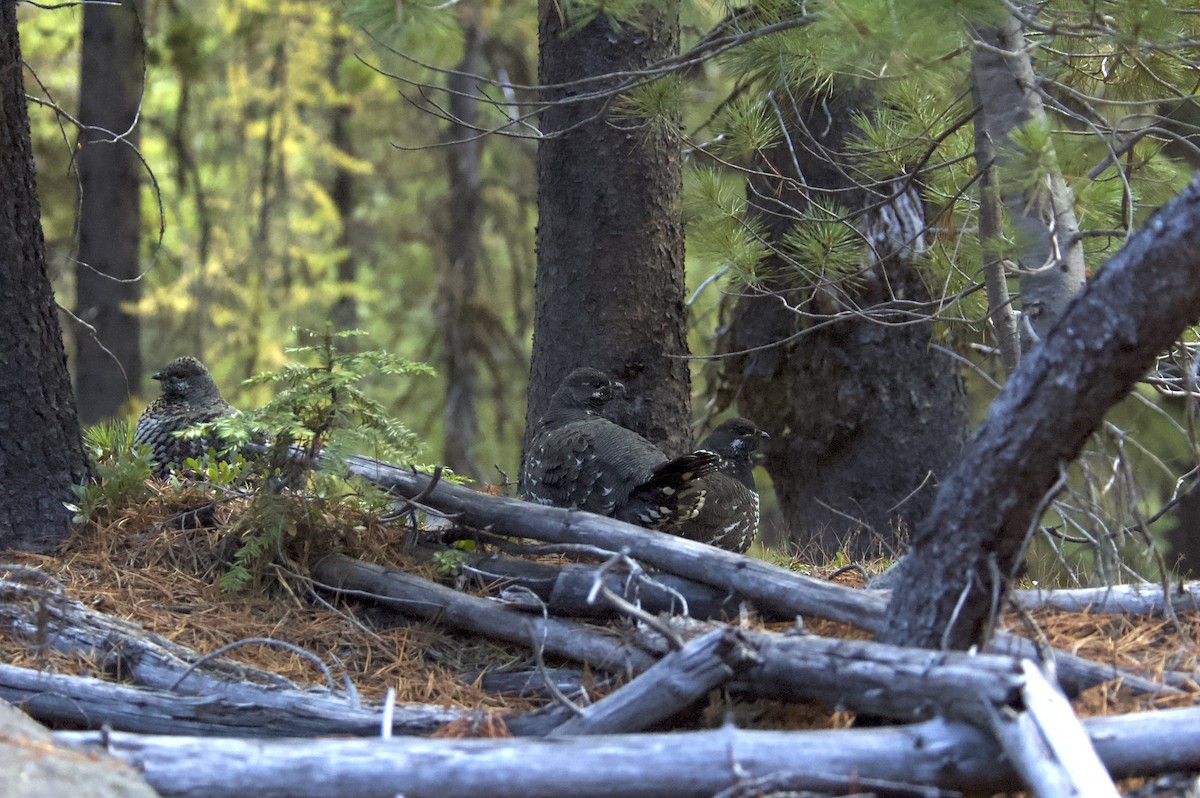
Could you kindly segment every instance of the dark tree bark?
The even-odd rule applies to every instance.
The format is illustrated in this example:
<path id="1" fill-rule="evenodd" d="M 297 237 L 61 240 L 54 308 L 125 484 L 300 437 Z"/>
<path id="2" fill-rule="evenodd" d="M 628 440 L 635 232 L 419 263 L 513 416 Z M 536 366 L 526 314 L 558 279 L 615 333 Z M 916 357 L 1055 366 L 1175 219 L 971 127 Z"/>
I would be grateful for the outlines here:
<path id="1" fill-rule="evenodd" d="M 69 515 L 62 503 L 72 499 L 71 486 L 83 482 L 87 469 L 55 303 L 47 272 L 34 172 L 14 2 L 0 2 L 0 188 L 0 341 L 0 548 L 47 549 L 67 537 Z"/>
<path id="2" fill-rule="evenodd" d="M 138 394 L 141 380 L 140 325 L 138 317 L 127 308 L 140 297 L 139 283 L 130 281 L 139 274 L 140 164 L 133 148 L 138 144 L 136 121 L 140 100 L 144 58 L 140 22 L 141 0 L 126 0 L 120 7 L 92 4 L 84 5 L 79 119 L 87 127 L 80 131 L 76 161 L 81 187 L 78 263 L 76 270 L 76 315 L 93 329 L 78 328 L 75 335 L 75 376 L 80 420 L 86 424 L 119 415 L 131 392 Z"/>
<path id="3" fill-rule="evenodd" d="M 844 152 L 847 138 L 853 134 L 850 112 L 866 107 L 868 98 L 845 94 L 798 108 L 787 141 L 765 153 L 760 175 L 751 181 L 751 202 L 776 244 L 813 203 L 858 211 L 849 222 L 865 237 L 874 253 L 854 284 L 829 280 L 802 286 L 791 276 L 797 271 L 774 253 L 763 267 L 763 293 L 738 300 L 722 347 L 733 354 L 722 362 L 725 399 L 771 434 L 765 465 L 771 475 L 790 539 L 807 552 L 810 545 L 829 558 L 840 550 L 855 558 L 895 552 L 902 529 L 910 528 L 929 512 L 939 477 L 950 469 L 966 435 L 965 395 L 956 362 L 930 347 L 929 293 L 910 257 L 923 245 L 924 218 L 918 191 L 903 180 L 870 190 L 856 183 Z"/>
<path id="4" fill-rule="evenodd" d="M 438 300 L 442 327 L 441 373 L 446 381 L 446 393 L 443 411 L 443 461 L 459 473 L 481 480 L 485 473 L 474 452 L 479 430 L 477 403 L 479 373 L 477 350 L 478 314 L 471 309 L 477 303 L 478 265 L 481 249 L 481 157 L 483 141 L 475 130 L 478 108 L 474 95 L 476 81 L 472 76 L 480 73 L 484 36 L 476 18 L 480 12 L 476 3 L 464 3 L 459 6 L 460 24 L 464 41 L 462 58 L 448 79 L 449 115 L 460 122 L 450 124 L 447 134 L 449 141 L 460 141 L 446 150 L 449 180 L 448 221 L 444 236 L 446 262 L 440 276 Z"/>
<path id="5" fill-rule="evenodd" d="M 613 80 L 558 85 L 621 70 L 631 70 L 678 52 L 679 33 L 678 2 L 643 4 L 640 18 L 614 25 L 601 14 L 578 28 L 562 17 L 562 4 L 551 0 L 539 1 L 539 80 L 544 87 L 541 101 L 554 103 L 540 115 L 541 140 L 538 155 L 539 212 L 534 334 L 526 425 L 527 437 L 559 382 L 574 366 L 587 365 L 606 371 L 626 385 L 627 397 L 614 408 L 614 420 L 629 426 L 676 455 L 690 446 L 690 406 L 681 207 L 682 181 L 679 148 L 664 129 L 627 120 L 615 125 L 609 117 L 609 99 L 581 99 L 613 85 Z"/>
<path id="6" fill-rule="evenodd" d="M 881 641 L 922 647 L 962 649 L 988 640 L 996 602 L 1001 601 L 1018 570 L 1031 527 L 1037 521 L 1047 495 L 1106 413 L 1154 363 L 1157 355 L 1200 315 L 1200 180 L 1194 180 L 1183 193 L 1152 217 L 1071 303 L 1002 390 L 964 449 L 962 458 L 942 484 L 929 517 L 918 527 L 908 554 L 899 565 Z"/>

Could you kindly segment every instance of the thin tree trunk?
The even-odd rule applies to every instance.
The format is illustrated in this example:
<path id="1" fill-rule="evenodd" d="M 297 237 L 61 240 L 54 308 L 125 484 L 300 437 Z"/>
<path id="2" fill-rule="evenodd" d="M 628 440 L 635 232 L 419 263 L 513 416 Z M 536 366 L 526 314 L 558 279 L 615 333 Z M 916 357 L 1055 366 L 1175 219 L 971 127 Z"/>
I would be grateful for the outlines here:
<path id="1" fill-rule="evenodd" d="M 357 267 L 353 214 L 355 207 L 355 178 L 351 171 L 339 163 L 335 168 L 330 194 L 342 225 L 336 245 L 345 252 L 337 264 L 338 285 L 343 287 L 330 309 L 330 319 L 337 330 L 358 329 L 358 302 L 349 288 L 355 284 Z M 353 157 L 354 147 L 350 131 L 350 103 L 343 101 L 331 105 L 331 143 L 339 152 Z M 340 90 L 338 78 L 340 66 L 348 51 L 346 36 L 338 34 L 332 46 L 333 53 L 330 69 L 330 81 Z M 338 344 L 342 347 L 352 347 L 354 339 L 341 338 Z"/>
<path id="2" fill-rule="evenodd" d="M 1086 279 L 1083 250 L 1073 206 L 1073 193 L 1056 169 L 1052 144 L 1048 152 L 1051 171 L 1034 180 L 1025 174 L 1018 180 L 1004 177 L 1004 168 L 1017 153 L 1010 134 L 1026 125 L 1045 123 L 1046 117 L 1019 19 L 1010 15 L 999 27 L 976 31 L 972 59 L 972 77 L 981 111 L 976 119 L 976 139 L 982 167 L 993 173 L 986 179 L 993 190 L 984 192 L 983 223 L 995 218 L 995 211 L 989 206 L 997 197 L 1007 210 L 1019 251 L 1009 257 L 1021 267 L 1020 278 L 1022 319 L 1029 324 L 1023 331 L 1029 338 L 1042 338 Z M 996 261 L 998 231 L 981 225 L 981 234 L 991 261 Z M 1000 310 L 998 288 L 989 282 L 989 299 L 994 323 Z M 998 332 L 1002 346 L 1011 346 L 1010 333 L 1002 322 Z M 1006 353 L 1006 365 L 1013 355 Z"/>
<path id="3" fill-rule="evenodd" d="M 1156 356 L 1200 316 L 1200 180 L 1194 180 L 1185 191 L 1151 218 L 1084 288 L 1008 382 L 963 450 L 963 456 L 939 489 L 933 509 L 914 536 L 909 553 L 899 565 L 881 641 L 932 648 L 966 649 L 991 637 L 996 612 L 1020 566 L 1027 542 L 1049 496 L 1105 414 L 1154 363 Z"/>
<path id="4" fill-rule="evenodd" d="M 144 59 L 140 20 L 143 0 L 126 0 L 118 7 L 93 3 L 84 5 L 79 119 L 87 128 L 81 129 L 76 160 L 81 188 L 75 314 L 91 328 L 75 329 L 75 372 L 80 420 L 86 424 L 119 415 L 131 394 L 138 395 L 141 381 L 140 321 L 128 307 L 139 299 L 140 283 L 132 281 L 140 273 L 140 163 L 134 150 L 139 138 L 135 124 L 140 105 Z"/>
<path id="5" fill-rule="evenodd" d="M 18 37 L 15 2 L 0 2 L 0 187 L 0 303 L 0 548 L 47 549 L 68 536 L 70 516 L 63 503 L 74 499 L 70 487 L 84 480 L 87 468 L 56 307 L 46 267 Z"/>
<path id="6" fill-rule="evenodd" d="M 616 71 L 635 69 L 678 52 L 679 10 L 677 0 L 641 5 L 641 17 L 616 25 L 600 14 L 584 25 L 573 27 L 557 0 L 539 0 L 539 74 L 543 102 L 553 103 L 539 117 L 543 138 L 538 150 L 538 194 L 537 267 L 533 345 L 525 442 L 560 381 L 573 367 L 585 365 L 605 370 L 627 386 L 626 398 L 613 408 L 614 418 L 677 455 L 690 446 L 690 405 L 681 206 L 682 177 L 678 145 L 663 128 L 630 120 L 612 123 L 608 98 L 580 100 L 580 96 L 610 88 L 612 81 L 571 82 Z"/>
<path id="7" fill-rule="evenodd" d="M 440 275 L 439 299 L 442 328 L 442 373 L 446 381 L 446 394 L 443 415 L 444 432 L 443 461 L 458 472 L 481 480 L 484 470 L 474 454 L 479 428 L 477 406 L 478 394 L 477 319 L 471 308 L 477 301 L 478 263 L 481 250 L 481 161 L 482 141 L 475 129 L 479 106 L 473 96 L 477 88 L 473 77 L 481 68 L 484 36 L 478 22 L 479 9 L 477 3 L 465 3 L 458 8 L 464 43 L 463 56 L 448 79 L 450 116 L 460 122 L 451 124 L 447 132 L 448 140 L 462 142 L 447 148 L 447 164 L 450 184 L 448 224 L 445 234 L 446 264 Z"/>

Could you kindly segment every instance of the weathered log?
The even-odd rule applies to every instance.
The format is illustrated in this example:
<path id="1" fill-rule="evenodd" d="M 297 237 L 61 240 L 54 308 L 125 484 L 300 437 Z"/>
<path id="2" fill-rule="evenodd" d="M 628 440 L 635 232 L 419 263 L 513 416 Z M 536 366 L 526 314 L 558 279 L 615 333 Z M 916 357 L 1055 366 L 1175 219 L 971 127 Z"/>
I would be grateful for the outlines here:
<path id="1" fill-rule="evenodd" d="M 424 504 L 454 516 L 460 523 L 500 534 L 532 538 L 555 543 L 587 544 L 609 551 L 627 550 L 635 559 L 690 580 L 707 584 L 751 600 L 764 615 L 789 617 L 811 615 L 848 623 L 873 633 L 882 628 L 887 597 L 879 591 L 856 590 L 793 573 L 766 562 L 578 510 L 570 510 L 484 494 L 442 481 L 433 483 L 431 476 L 365 457 L 346 457 L 345 464 L 352 472 L 407 499 L 419 498 Z M 1164 691 L 1163 685 L 1116 668 L 1089 661 L 1067 652 L 1053 651 L 1061 687 L 1070 695 L 1117 677 L 1125 688 L 1151 693 Z M 1037 660 L 1041 657 L 1034 643 L 1009 634 L 998 634 L 988 650 Z"/>
<path id="2" fill-rule="evenodd" d="M 935 720 L 911 726 L 812 732 L 758 732 L 726 728 L 704 732 L 539 739 L 466 740 L 407 738 L 385 740 L 251 741 L 234 739 L 145 736 L 124 733 L 58 732 L 55 741 L 68 745 L 104 745 L 109 753 L 141 769 L 152 786 L 165 796 L 316 798 L 334 794 L 348 798 L 423 798 L 595 796 L 606 798 L 709 796 L 742 780 L 786 773 L 795 789 L 828 788 L 830 778 L 840 778 L 847 789 L 859 778 L 931 785 L 945 789 L 998 791 L 1019 788 L 1019 780 L 991 735 L 968 725 Z M 1200 769 L 1200 746 L 1182 744 L 1200 738 L 1200 708 L 1090 719 L 1083 723 L 1101 759 L 1114 778 Z"/>
<path id="3" fill-rule="evenodd" d="M 0 664 L 0 697 L 24 707 L 36 720 L 151 732 L 183 731 L 273 736 L 296 736 L 335 733 L 377 734 L 382 716 L 380 706 L 360 706 L 356 696 L 323 689 L 302 689 L 276 674 L 214 656 L 193 669 L 202 654 L 150 633 L 137 624 L 93 610 L 41 583 L 0 580 L 0 618 L 11 635 L 25 638 L 33 646 L 48 646 L 61 652 L 84 654 L 110 674 L 136 682 L 128 686 L 91 678 L 48 673 Z M 392 732 L 399 734 L 427 734 L 443 724 L 463 716 L 465 711 L 419 704 L 393 706 Z"/>
<path id="4" fill-rule="evenodd" d="M 465 525 L 505 535 L 532 538 L 553 543 L 589 544 L 611 552 L 626 550 L 632 557 L 652 567 L 750 599 L 763 612 L 789 617 L 799 614 L 834 619 L 872 631 L 881 623 L 886 600 L 881 596 L 793 573 L 763 561 L 578 510 L 570 510 L 484 494 L 442 480 L 431 488 L 429 475 L 358 456 L 344 459 L 350 471 L 405 498 L 421 497 L 423 503 L 451 515 Z"/>
<path id="5" fill-rule="evenodd" d="M 222 658 L 209 658 L 201 668 L 192 669 L 181 682 L 181 676 L 203 655 L 148 632 L 138 624 L 92 610 L 80 603 L 39 583 L 2 579 L 0 583 L 0 618 L 13 636 L 26 638 L 32 646 L 46 646 L 59 651 L 86 654 L 108 672 L 142 685 L 175 689 L 178 693 L 202 695 L 220 693 L 236 700 L 237 696 L 230 692 L 244 689 L 252 692 L 266 686 L 295 689 L 296 685 L 279 675 Z"/>
<path id="6" fill-rule="evenodd" d="M 97 729 L 106 726 L 113 729 L 146 733 L 258 737 L 298 737 L 339 734 L 365 736 L 379 735 L 384 711 L 378 703 L 359 707 L 345 695 L 276 687 L 256 691 L 238 690 L 238 696 L 181 694 L 164 689 L 119 684 L 89 677 L 56 674 L 0 664 L 0 697 L 16 705 L 39 722 Z M 427 734 L 452 721 L 483 716 L 481 712 L 407 703 L 392 708 L 392 734 Z"/>
<path id="7" fill-rule="evenodd" d="M 494 600 L 471 596 L 403 572 L 337 555 L 321 560 L 314 570 L 314 578 L 322 586 L 339 593 L 358 595 L 408 615 L 445 623 L 464 630 L 528 646 L 540 645 L 545 652 L 590 665 L 599 670 L 623 673 L 641 673 L 656 661 L 651 654 L 623 642 L 613 634 L 553 617 L 543 617 L 511 609 Z"/>
<path id="8" fill-rule="evenodd" d="M 1025 610 L 1044 609 L 1097 614 L 1119 614 L 1153 616 L 1163 615 L 1169 603 L 1174 611 L 1200 611 L 1200 581 L 1174 584 L 1165 599 L 1162 585 L 1138 584 L 1076 589 L 1030 590 L 1015 590 L 1010 597 L 1018 607 Z"/>
<path id="9" fill-rule="evenodd" d="M 684 649 L 668 654 L 647 671 L 622 688 L 555 727 L 550 733 L 557 736 L 624 733 L 642 730 L 686 708 L 746 668 L 754 660 L 754 652 L 744 644 L 735 630 L 726 627 L 713 630 L 689 642 Z"/>
<path id="10" fill-rule="evenodd" d="M 606 601 L 588 601 L 599 578 L 599 566 L 581 564 L 553 565 L 493 555 L 471 559 L 463 568 L 485 586 L 519 585 L 535 593 L 552 614 L 577 617 L 606 618 L 619 616 L 619 611 Z M 617 595 L 651 613 L 681 613 L 685 607 L 689 616 L 699 619 L 735 617 L 744 598 L 724 590 L 671 574 L 658 572 L 633 579 L 622 573 L 606 573 L 603 583 Z"/>
<path id="11" fill-rule="evenodd" d="M 905 721 L 943 716 L 982 724 L 984 705 L 996 707 L 1017 707 L 1024 682 L 1019 661 L 1010 657 L 932 651 L 886 645 L 869 641 L 786 635 L 742 630 L 746 645 L 754 652 L 756 662 L 746 671 L 742 685 L 757 695 L 787 700 L 816 700 L 828 706 Z"/>
<path id="12" fill-rule="evenodd" d="M 1059 798 L 1063 796 L 1086 796 L 1090 798 L 1118 798 L 1117 790 L 1091 743 L 1084 728 L 1066 700 L 1044 677 L 1038 668 L 1026 660 L 1021 663 L 1024 679 L 1021 708 L 989 708 L 990 726 L 1006 755 L 1034 795 L 1040 798 Z"/>

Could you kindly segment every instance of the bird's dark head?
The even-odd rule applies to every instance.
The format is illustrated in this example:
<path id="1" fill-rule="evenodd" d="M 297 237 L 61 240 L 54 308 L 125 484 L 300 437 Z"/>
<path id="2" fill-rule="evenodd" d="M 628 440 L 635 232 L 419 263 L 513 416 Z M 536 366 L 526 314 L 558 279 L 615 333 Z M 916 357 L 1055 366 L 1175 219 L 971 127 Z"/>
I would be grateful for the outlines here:
<path id="1" fill-rule="evenodd" d="M 163 396 L 169 399 L 192 400 L 202 400 L 221 396 L 209 372 L 202 362 L 194 357 L 184 356 L 171 361 L 160 371 L 154 374 L 153 378 L 161 383 Z"/>
<path id="2" fill-rule="evenodd" d="M 608 403 L 624 392 L 624 386 L 599 370 L 585 367 L 573 370 L 562 383 L 552 398 L 552 404 L 565 408 L 582 410 L 590 414 L 599 414 Z"/>
<path id="3" fill-rule="evenodd" d="M 701 447 L 717 453 L 726 459 L 752 460 L 762 443 L 770 437 L 765 431 L 760 430 L 751 422 L 743 418 L 735 417 L 724 422 L 714 429 Z"/>

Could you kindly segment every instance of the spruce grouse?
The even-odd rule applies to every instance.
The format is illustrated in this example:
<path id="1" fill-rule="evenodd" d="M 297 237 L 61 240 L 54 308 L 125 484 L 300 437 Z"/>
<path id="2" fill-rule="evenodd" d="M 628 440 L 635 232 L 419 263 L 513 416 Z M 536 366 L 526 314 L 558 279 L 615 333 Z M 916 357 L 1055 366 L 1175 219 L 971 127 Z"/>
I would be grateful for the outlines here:
<path id="1" fill-rule="evenodd" d="M 199 424 L 238 412 L 225 401 L 206 367 L 197 358 L 184 356 L 172 361 L 152 378 L 161 382 L 162 395 L 148 406 L 139 418 L 134 435 L 136 441 L 150 446 L 154 463 L 153 474 L 158 477 L 166 477 L 172 468 L 180 466 L 186 459 L 202 456 L 213 444 L 204 438 L 186 438 L 175 434 Z"/>
<path id="2" fill-rule="evenodd" d="M 743 418 L 732 418 L 719 425 L 702 444 L 700 448 L 717 453 L 721 459 L 718 471 L 700 479 L 707 498 L 701 513 L 681 525 L 677 533 L 682 536 L 740 553 L 749 548 L 757 532 L 759 521 L 759 498 L 753 477 L 754 457 L 759 445 L 768 435 Z"/>
<path id="3" fill-rule="evenodd" d="M 715 472 L 720 460 L 713 452 L 697 451 L 672 460 L 647 439 L 600 416 L 602 410 L 624 387 L 596 369 L 582 368 L 572 371 L 553 395 L 527 453 L 522 482 L 527 496 L 538 503 L 581 509 L 654 529 L 669 531 L 701 512 L 706 498 L 699 478 Z"/>

